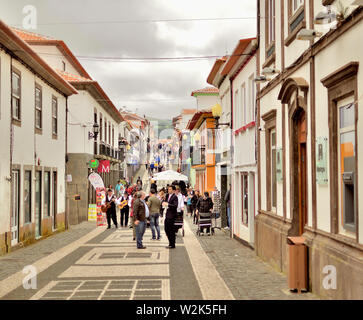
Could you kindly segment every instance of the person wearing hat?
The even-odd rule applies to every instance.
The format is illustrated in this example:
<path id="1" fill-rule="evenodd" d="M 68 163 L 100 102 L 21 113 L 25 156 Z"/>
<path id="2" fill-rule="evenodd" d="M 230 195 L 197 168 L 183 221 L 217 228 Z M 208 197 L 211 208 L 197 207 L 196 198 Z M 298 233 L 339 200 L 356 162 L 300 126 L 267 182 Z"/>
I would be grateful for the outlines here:
<path id="1" fill-rule="evenodd" d="M 107 230 L 111 228 L 111 218 L 116 228 L 118 227 L 117 223 L 116 212 L 116 204 L 118 204 L 115 196 L 112 189 L 108 189 L 107 192 L 104 202 L 108 208 L 106 212 L 106 215 L 108 226 Z"/>

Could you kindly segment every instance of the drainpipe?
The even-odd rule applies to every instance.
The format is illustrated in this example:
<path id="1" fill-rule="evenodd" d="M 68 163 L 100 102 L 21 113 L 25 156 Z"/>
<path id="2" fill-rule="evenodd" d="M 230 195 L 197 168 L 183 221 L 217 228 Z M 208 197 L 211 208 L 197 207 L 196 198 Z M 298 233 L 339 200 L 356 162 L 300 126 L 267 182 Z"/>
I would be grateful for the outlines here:
<path id="1" fill-rule="evenodd" d="M 234 191 L 234 185 L 232 180 L 234 175 L 233 174 L 234 170 L 233 172 L 234 160 L 233 162 L 234 154 L 233 133 L 233 79 L 229 77 L 230 85 L 230 91 L 231 111 L 231 149 L 230 147 L 231 153 L 231 159 L 230 163 L 231 177 L 230 182 L 231 186 L 230 191 L 230 237 L 233 238 L 234 214 L 234 201 L 233 197 Z"/>
<path id="2" fill-rule="evenodd" d="M 12 175 L 13 155 L 13 135 L 14 129 L 13 131 L 12 116 L 13 111 L 12 92 L 13 85 L 12 78 L 12 63 L 13 59 L 11 55 L 10 57 L 10 81 L 11 85 L 10 92 L 10 107 L 11 105 L 10 114 L 10 146 L 9 171 L 9 194 L 12 195 Z M 12 203 L 10 203 L 10 244 L 8 243 L 6 238 L 6 252 L 9 252 L 9 247 L 11 247 L 12 233 L 11 229 L 12 223 Z M 18 220 L 18 224 L 20 223 Z M 6 237 L 7 239 L 7 235 L 6 233 Z"/>
<path id="3" fill-rule="evenodd" d="M 65 181 L 64 179 L 65 183 L 65 228 L 67 231 L 69 227 L 68 223 L 69 219 L 68 220 L 69 210 L 69 203 L 68 194 L 67 181 L 66 176 L 67 178 L 67 172 L 66 168 L 68 160 L 68 154 L 67 156 L 68 146 L 68 111 L 69 113 L 68 105 L 68 96 L 66 96 L 66 103 L 65 128 Z"/>

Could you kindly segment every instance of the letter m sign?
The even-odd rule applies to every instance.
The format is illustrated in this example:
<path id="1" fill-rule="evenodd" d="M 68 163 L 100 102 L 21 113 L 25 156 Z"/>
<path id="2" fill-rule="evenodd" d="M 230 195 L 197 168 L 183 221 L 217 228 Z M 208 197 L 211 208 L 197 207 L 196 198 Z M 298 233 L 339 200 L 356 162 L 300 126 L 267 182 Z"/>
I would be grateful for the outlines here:
<path id="1" fill-rule="evenodd" d="M 98 171 L 100 173 L 109 173 L 110 171 L 110 161 L 108 160 L 104 160 L 99 162 Z"/>

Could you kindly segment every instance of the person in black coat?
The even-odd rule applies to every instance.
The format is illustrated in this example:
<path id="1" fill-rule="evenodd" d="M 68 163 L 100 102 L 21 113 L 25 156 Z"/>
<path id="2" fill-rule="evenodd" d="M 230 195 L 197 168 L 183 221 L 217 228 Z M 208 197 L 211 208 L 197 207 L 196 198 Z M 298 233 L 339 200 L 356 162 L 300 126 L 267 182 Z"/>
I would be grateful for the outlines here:
<path id="1" fill-rule="evenodd" d="M 167 208 L 166 215 L 164 223 L 165 227 L 165 231 L 169 241 L 169 246 L 165 247 L 169 249 L 175 248 L 175 220 L 177 216 L 178 198 L 175 194 L 176 189 L 174 185 L 168 187 L 168 197 L 166 201 L 162 204 L 168 206 Z"/>
<path id="2" fill-rule="evenodd" d="M 108 205 L 109 205 L 109 207 L 106 212 L 106 215 L 108 226 L 107 230 L 111 228 L 111 218 L 116 228 L 118 227 L 117 223 L 116 212 L 116 197 L 113 193 L 113 191 L 112 189 L 108 189 L 105 199 L 105 204 Z"/>

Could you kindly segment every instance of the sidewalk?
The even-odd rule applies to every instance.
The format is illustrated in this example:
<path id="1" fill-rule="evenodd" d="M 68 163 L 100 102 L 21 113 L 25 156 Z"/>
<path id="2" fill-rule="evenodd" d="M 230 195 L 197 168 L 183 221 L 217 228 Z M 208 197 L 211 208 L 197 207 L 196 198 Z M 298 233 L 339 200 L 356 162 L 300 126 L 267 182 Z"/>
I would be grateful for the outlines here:
<path id="1" fill-rule="evenodd" d="M 77 225 L 70 226 L 69 230 L 53 235 L 43 240 L 40 240 L 35 243 L 0 257 L 0 281 L 17 272 L 21 271 L 26 266 L 32 264 L 38 260 L 54 252 L 79 239 L 90 232 L 92 230 L 96 228 L 96 222 L 83 222 Z"/>
<path id="2" fill-rule="evenodd" d="M 311 293 L 303 293 L 299 295 L 289 291 L 287 287 L 287 280 L 285 275 L 277 272 L 269 265 L 256 256 L 255 251 L 245 246 L 234 239 L 230 238 L 228 233 L 217 229 L 214 236 L 203 236 L 197 237 L 202 247 L 205 251 L 215 267 L 231 291 L 236 300 L 262 300 L 266 299 L 287 300 L 309 300 L 318 299 L 318 297 Z M 189 224 L 190 228 L 195 232 L 198 228 L 193 223 L 191 217 L 185 217 L 184 222 Z"/>

